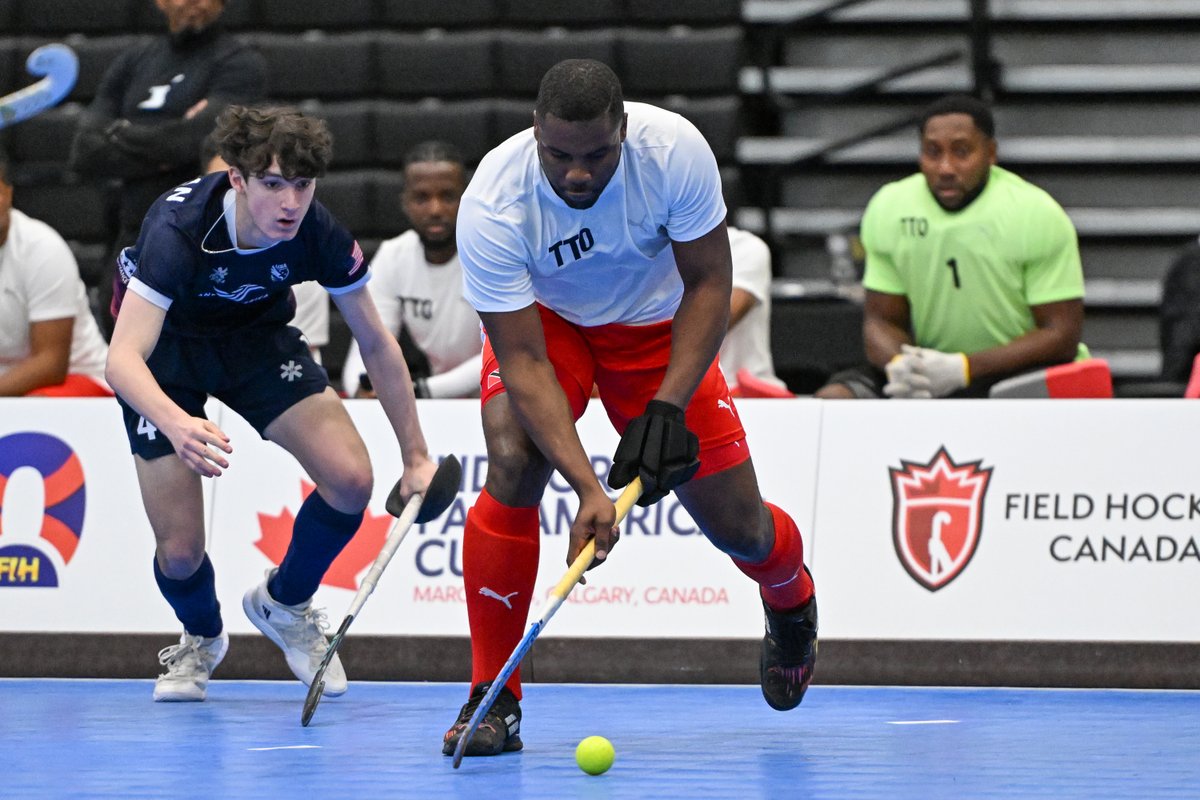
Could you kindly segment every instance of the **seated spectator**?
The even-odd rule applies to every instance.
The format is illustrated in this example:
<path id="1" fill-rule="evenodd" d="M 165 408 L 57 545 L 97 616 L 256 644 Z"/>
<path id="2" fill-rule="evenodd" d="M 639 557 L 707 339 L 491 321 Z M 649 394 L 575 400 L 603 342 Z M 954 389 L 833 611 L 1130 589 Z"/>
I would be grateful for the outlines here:
<path id="1" fill-rule="evenodd" d="M 1049 194 L 996 164 L 997 148 L 992 113 L 984 103 L 967 96 L 949 96 L 927 107 L 920 120 L 920 173 L 883 186 L 869 202 L 860 226 L 866 254 L 863 334 L 868 365 L 836 373 L 815 395 L 824 398 L 912 398 L 985 396 L 993 383 L 1020 373 L 1089 356 L 1080 341 L 1083 319 L 1083 276 L 1076 232 L 1065 212 Z"/>
<path id="2" fill-rule="evenodd" d="M 329 343 L 330 331 L 330 321 L 329 294 L 315 281 L 306 281 L 292 286 L 296 308 L 295 315 L 291 324 L 301 331 L 309 345 L 309 349 L 318 364 L 322 363 L 321 348 Z M 229 170 L 229 165 L 220 157 L 214 135 L 210 133 L 201 143 L 200 160 L 202 174 Z"/>
<path id="3" fill-rule="evenodd" d="M 732 259 L 732 281 L 733 285 L 728 330 L 719 353 L 721 369 L 730 388 L 738 384 L 738 371 L 745 369 L 755 378 L 779 389 L 786 389 L 786 384 L 775 375 L 770 346 L 771 285 L 772 273 L 770 249 L 764 241 L 752 233 L 730 226 L 728 230 Z"/>
<path id="4" fill-rule="evenodd" d="M 479 395 L 482 345 L 478 315 L 462 296 L 462 268 L 457 254 L 456 223 L 460 199 L 467 183 L 463 158 L 453 145 L 435 140 L 417 145 L 406 154 L 401 206 L 413 229 L 382 243 L 371 264 L 372 280 L 367 284 L 385 326 L 403 340 L 402 329 L 428 361 L 430 375 L 413 374 L 416 396 L 438 398 L 475 397 Z M 357 344 L 351 343 L 343 371 L 343 382 L 347 396 L 374 397 L 369 376 L 365 373 Z M 410 365 L 420 357 L 406 350 Z"/>
<path id="5" fill-rule="evenodd" d="M 1184 384 L 1191 376 L 1195 359 L 1200 352 L 1200 243 L 1192 242 L 1177 255 L 1164 277 L 1160 313 L 1160 340 L 1162 356 L 1162 380 Z"/>
<path id="6" fill-rule="evenodd" d="M 227 0 L 154 0 L 167 21 L 168 32 L 122 52 L 104 71 L 95 97 L 81 118 L 72 147 L 70 168 L 83 175 L 107 182 L 116 178 L 120 183 L 117 205 L 119 230 L 114 231 L 113 252 L 99 286 L 103 309 L 102 322 L 106 336 L 112 335 L 111 303 L 117 252 L 136 241 L 145 214 L 158 195 L 194 177 L 196 154 L 204 137 L 213 129 L 216 118 L 228 103 L 261 101 L 266 91 L 266 62 L 260 54 L 224 30 L 220 21 Z"/>
<path id="7" fill-rule="evenodd" d="M 49 225 L 12 208 L 13 191 L 6 157 L 0 153 L 0 396 L 113 396 L 103 377 L 108 348 L 93 316 L 75 258 L 63 238 Z"/>

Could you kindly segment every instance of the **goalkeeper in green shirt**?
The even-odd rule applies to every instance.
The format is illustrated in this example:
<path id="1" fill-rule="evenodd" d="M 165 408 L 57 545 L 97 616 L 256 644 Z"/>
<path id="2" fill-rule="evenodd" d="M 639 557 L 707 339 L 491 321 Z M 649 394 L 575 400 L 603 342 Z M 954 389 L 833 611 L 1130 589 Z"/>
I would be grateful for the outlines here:
<path id="1" fill-rule="evenodd" d="M 824 398 L 912 398 L 985 396 L 993 383 L 1016 374 L 1089 356 L 1081 341 L 1084 285 L 1076 232 L 1065 212 L 1046 192 L 996 164 L 997 146 L 991 110 L 980 101 L 968 96 L 948 96 L 930 106 L 920 119 L 920 173 L 883 186 L 870 200 L 860 225 L 866 255 L 863 334 L 868 364 L 836 373 L 815 395 Z"/>

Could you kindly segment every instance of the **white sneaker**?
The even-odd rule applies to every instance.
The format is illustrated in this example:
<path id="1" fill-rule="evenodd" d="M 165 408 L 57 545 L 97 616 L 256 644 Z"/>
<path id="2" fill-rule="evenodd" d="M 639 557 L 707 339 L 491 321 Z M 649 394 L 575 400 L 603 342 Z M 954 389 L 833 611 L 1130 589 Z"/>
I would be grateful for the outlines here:
<path id="1" fill-rule="evenodd" d="M 184 631 L 179 643 L 162 649 L 158 654 L 159 663 L 166 667 L 166 672 L 157 678 L 153 696 L 155 702 L 205 701 L 207 687 L 211 674 L 226 654 L 229 644 L 228 634 L 224 630 L 216 637 L 191 636 Z"/>
<path id="2" fill-rule="evenodd" d="M 297 678 L 307 685 L 311 684 L 326 653 L 329 643 L 325 633 L 329 626 L 324 610 L 312 608 L 311 600 L 296 606 L 284 605 L 271 598 L 267 590 L 267 579 L 247 592 L 243 599 L 243 607 L 250 621 L 284 652 L 288 665 Z M 347 680 L 339 655 L 335 654 L 323 676 L 325 683 L 324 695 L 336 697 L 347 690 Z"/>

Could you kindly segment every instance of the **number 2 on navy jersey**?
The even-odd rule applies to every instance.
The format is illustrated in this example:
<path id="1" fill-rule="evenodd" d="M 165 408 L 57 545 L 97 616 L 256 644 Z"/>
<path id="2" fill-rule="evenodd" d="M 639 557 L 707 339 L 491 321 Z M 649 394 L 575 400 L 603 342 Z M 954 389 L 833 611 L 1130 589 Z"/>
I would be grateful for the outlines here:
<path id="1" fill-rule="evenodd" d="M 952 273 L 954 285 L 955 289 L 960 289 L 961 287 L 960 279 L 958 269 L 957 260 L 954 258 L 950 258 L 946 263 Z"/>

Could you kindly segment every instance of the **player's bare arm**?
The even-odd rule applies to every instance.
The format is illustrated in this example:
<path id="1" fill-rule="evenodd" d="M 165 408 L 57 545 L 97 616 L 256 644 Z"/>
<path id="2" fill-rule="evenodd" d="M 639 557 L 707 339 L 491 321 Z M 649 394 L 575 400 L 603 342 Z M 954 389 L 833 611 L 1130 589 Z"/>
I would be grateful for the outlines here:
<path id="1" fill-rule="evenodd" d="M 910 308 L 908 297 L 867 290 L 864 305 L 863 335 L 867 358 L 875 366 L 882 369 L 901 352 L 901 344 L 912 344 Z"/>
<path id="2" fill-rule="evenodd" d="M 580 507 L 571 528 L 568 562 L 573 561 L 589 539 L 595 535 L 598 561 L 607 556 L 614 542 L 615 507 L 598 481 L 589 458 L 579 439 L 566 397 L 557 381 L 553 367 L 547 356 L 543 331 L 536 307 L 531 305 L 519 310 L 508 312 L 480 312 L 481 318 L 498 361 L 511 406 L 523 428 L 545 456 L 563 476 L 579 497 Z"/>
<path id="3" fill-rule="evenodd" d="M 158 340 L 166 312 L 135 293 L 131 292 L 126 295 L 108 352 L 106 378 L 112 388 L 145 418 L 167 437 L 179 458 L 192 470 L 204 477 L 217 477 L 230 465 L 221 453 L 233 453 L 228 437 L 211 421 L 189 415 L 162 391 L 146 363 Z"/>
<path id="4" fill-rule="evenodd" d="M 29 356 L 12 364 L 0 377 L 0 397 L 18 397 L 41 387 L 60 384 L 67 378 L 74 322 L 73 317 L 33 322 L 29 324 Z"/>
<path id="5" fill-rule="evenodd" d="M 1057 302 L 1031 306 L 1036 328 L 1006 344 L 968 355 L 970 373 L 974 379 L 1011 374 L 1052 364 L 1070 362 L 1076 357 L 1082 334 L 1084 308 L 1082 299 L 1072 299 Z"/>
<path id="6" fill-rule="evenodd" d="M 401 482 L 402 496 L 406 498 L 417 492 L 424 492 L 436 471 L 436 465 L 430 460 L 427 444 L 419 421 L 411 377 L 397 341 L 385 328 L 366 287 L 361 286 L 355 290 L 332 296 L 358 344 L 366 370 L 373 376 L 373 386 L 397 437 L 405 467 Z"/>
<path id="7" fill-rule="evenodd" d="M 672 343 L 670 363 L 655 399 L 670 403 L 679 408 L 686 408 L 696 388 L 716 356 L 728 327 L 732 286 L 732 262 L 726 225 L 723 221 L 711 231 L 691 242 L 671 242 L 677 266 L 684 285 L 682 298 L 672 324 Z"/>

